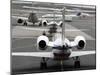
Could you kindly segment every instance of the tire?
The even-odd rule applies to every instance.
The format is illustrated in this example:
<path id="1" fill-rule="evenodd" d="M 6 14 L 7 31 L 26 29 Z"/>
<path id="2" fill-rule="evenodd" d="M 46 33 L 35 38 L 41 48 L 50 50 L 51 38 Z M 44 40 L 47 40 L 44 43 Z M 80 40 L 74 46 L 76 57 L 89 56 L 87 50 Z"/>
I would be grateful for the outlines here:
<path id="1" fill-rule="evenodd" d="M 27 22 L 26 23 L 25 21 L 24 26 L 27 26 Z"/>
<path id="2" fill-rule="evenodd" d="M 42 26 L 41 22 L 39 25 L 40 26 Z"/>
<path id="3" fill-rule="evenodd" d="M 40 69 L 46 69 L 47 67 L 47 63 L 45 62 L 41 62 L 40 65 Z"/>
<path id="4" fill-rule="evenodd" d="M 75 69 L 76 68 L 80 68 L 80 61 L 75 61 L 74 64 Z"/>

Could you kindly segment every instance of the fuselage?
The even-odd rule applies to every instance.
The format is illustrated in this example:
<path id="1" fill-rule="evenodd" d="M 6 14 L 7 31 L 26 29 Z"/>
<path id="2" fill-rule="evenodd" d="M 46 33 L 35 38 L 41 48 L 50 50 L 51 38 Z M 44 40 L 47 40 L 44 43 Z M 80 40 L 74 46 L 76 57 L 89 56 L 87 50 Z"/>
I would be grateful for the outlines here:
<path id="1" fill-rule="evenodd" d="M 64 45 L 62 44 L 62 40 L 61 35 L 62 34 L 58 33 L 54 35 L 56 36 L 53 37 L 54 44 L 54 47 L 52 47 L 53 51 L 52 51 L 54 56 L 54 60 L 64 60 L 68 59 L 71 53 L 71 48 L 69 46 L 70 43 L 68 39 L 65 39 L 64 41 Z"/>
<path id="2" fill-rule="evenodd" d="M 54 20 L 55 17 L 55 20 L 61 20 L 62 19 L 62 15 L 57 15 L 59 14 L 55 15 L 51 14 L 45 14 L 47 15 L 43 15 L 42 18 L 44 18 L 48 20 L 49 19 L 50 20 Z M 73 17 L 78 17 L 75 15 L 65 15 L 65 21 L 70 20 L 71 22 Z"/>

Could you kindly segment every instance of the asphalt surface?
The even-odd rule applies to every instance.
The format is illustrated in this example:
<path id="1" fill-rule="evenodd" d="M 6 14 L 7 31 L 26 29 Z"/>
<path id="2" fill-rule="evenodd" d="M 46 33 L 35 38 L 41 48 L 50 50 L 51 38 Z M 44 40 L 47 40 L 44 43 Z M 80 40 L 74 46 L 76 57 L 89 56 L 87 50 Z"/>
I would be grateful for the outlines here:
<path id="1" fill-rule="evenodd" d="M 39 27 L 35 26 L 37 27 L 31 26 L 32 27 L 28 26 L 16 26 L 18 25 L 14 26 L 12 24 L 11 31 L 11 37 L 12 35 L 11 42 L 11 51 L 14 52 L 36 52 L 38 51 L 36 47 L 36 41 L 37 37 L 41 35 L 44 32 L 38 31 L 34 31 L 34 28 L 42 28 L 47 29 L 50 27 Z M 75 29 L 79 31 L 70 31 L 66 32 L 66 38 L 68 38 L 71 42 L 71 40 L 75 40 L 74 39 L 77 35 L 81 35 L 85 37 L 86 39 L 86 47 L 82 50 L 86 51 L 84 50 L 96 50 L 96 31 L 95 16 L 91 18 L 83 17 L 85 18 L 76 19 L 74 18 L 72 22 L 67 22 L 65 23 L 66 27 L 66 31 L 68 29 L 74 30 Z M 51 59 L 50 58 L 47 62 L 48 68 L 43 70 L 40 69 L 40 64 L 41 58 L 31 57 L 14 56 L 11 56 L 12 60 L 11 58 L 11 63 L 12 75 L 19 74 L 30 73 L 34 73 L 49 72 L 62 71 L 60 62 L 59 61 L 55 61 Z M 96 56 L 94 55 L 85 55 L 87 56 L 82 56 L 80 57 L 80 61 L 81 67 L 79 68 L 74 68 L 74 61 L 72 59 L 64 61 L 63 64 L 63 71 L 69 71 L 78 70 L 82 70 L 95 69 L 96 67 Z M 52 49 L 51 48 L 47 48 L 49 49 L 45 51 L 52 51 Z M 72 50 L 76 50 L 78 49 L 74 49 Z M 52 38 L 50 37 L 49 37 L 50 39 Z M 14 14 L 13 12 L 12 14 Z"/>

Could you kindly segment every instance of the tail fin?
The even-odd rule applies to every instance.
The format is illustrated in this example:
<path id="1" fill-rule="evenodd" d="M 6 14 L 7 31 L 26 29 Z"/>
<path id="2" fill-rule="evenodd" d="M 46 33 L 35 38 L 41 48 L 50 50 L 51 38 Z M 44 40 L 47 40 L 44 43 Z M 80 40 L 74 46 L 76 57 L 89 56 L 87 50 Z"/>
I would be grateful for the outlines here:
<path id="1" fill-rule="evenodd" d="M 63 21 L 62 28 L 62 45 L 64 45 L 65 33 L 65 8 L 66 10 L 65 6 L 62 11 L 62 23 Z"/>
<path id="2" fill-rule="evenodd" d="M 28 19 L 28 21 L 34 23 L 38 22 L 38 19 L 36 13 L 30 13 Z"/>

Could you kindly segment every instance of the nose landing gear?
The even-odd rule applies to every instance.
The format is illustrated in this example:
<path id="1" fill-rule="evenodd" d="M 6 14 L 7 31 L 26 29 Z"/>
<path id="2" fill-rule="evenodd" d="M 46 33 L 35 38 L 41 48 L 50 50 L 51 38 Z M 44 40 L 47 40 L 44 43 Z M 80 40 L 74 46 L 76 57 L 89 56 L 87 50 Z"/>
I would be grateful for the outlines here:
<path id="1" fill-rule="evenodd" d="M 25 21 L 23 25 L 23 26 L 27 26 L 27 22 Z"/>
<path id="2" fill-rule="evenodd" d="M 75 68 L 80 68 L 80 59 L 77 55 L 74 60 L 75 60 L 74 65 Z"/>

